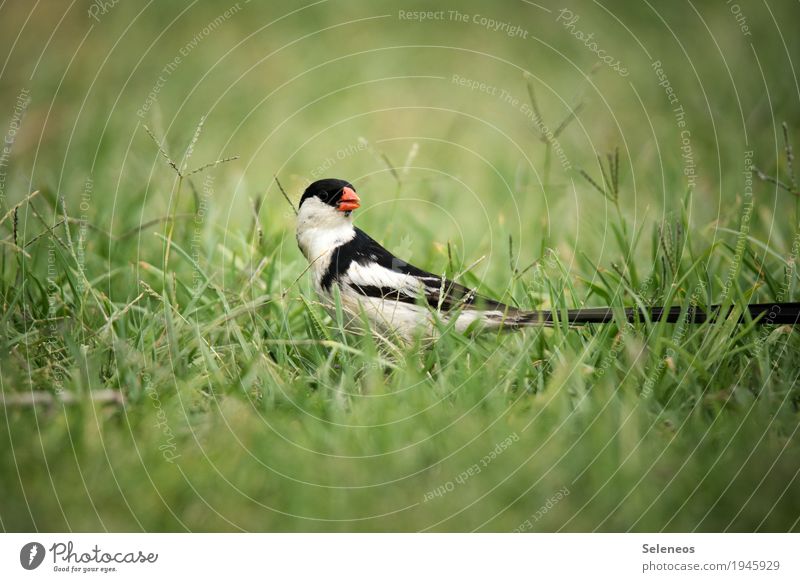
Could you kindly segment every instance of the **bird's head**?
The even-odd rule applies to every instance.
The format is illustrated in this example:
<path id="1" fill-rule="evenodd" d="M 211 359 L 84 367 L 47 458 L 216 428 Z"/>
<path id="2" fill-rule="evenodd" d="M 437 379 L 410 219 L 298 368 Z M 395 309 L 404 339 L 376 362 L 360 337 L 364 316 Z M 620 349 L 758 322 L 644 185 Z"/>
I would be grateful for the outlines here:
<path id="1" fill-rule="evenodd" d="M 298 212 L 296 234 L 299 245 L 305 256 L 311 260 L 351 239 L 356 233 L 352 223 L 351 212 L 360 207 L 360 200 L 353 187 L 348 181 L 336 179 L 323 179 L 310 184 L 306 189 L 300 201 Z"/>
<path id="2" fill-rule="evenodd" d="M 306 189 L 300 201 L 299 213 L 317 221 L 329 223 L 333 225 L 344 220 L 348 221 L 352 211 L 358 209 L 360 205 L 360 200 L 352 184 L 344 180 L 336 179 L 323 179 L 312 183 Z"/>

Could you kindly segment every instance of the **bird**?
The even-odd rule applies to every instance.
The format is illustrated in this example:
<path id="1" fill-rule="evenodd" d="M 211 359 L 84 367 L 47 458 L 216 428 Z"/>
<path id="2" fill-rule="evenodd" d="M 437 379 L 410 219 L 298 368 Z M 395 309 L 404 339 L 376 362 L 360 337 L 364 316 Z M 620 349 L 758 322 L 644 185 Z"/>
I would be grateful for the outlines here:
<path id="1" fill-rule="evenodd" d="M 468 287 L 415 266 L 397 257 L 353 223 L 352 213 L 360 207 L 361 201 L 354 186 L 346 180 L 329 178 L 315 181 L 304 190 L 297 211 L 296 239 L 300 250 L 308 261 L 314 288 L 322 303 L 330 312 L 335 311 L 337 303 L 348 318 L 345 324 L 352 329 L 363 329 L 360 322 L 365 314 L 372 328 L 411 341 L 415 336 L 434 337 L 438 321 L 453 325 L 457 332 L 488 329 L 514 330 L 528 327 L 551 326 L 565 318 L 570 325 L 601 324 L 616 321 L 612 307 L 577 308 L 561 312 L 523 310 L 482 295 Z M 704 310 L 691 305 L 685 312 L 681 307 L 652 307 L 644 311 L 640 308 L 624 309 L 625 319 L 630 322 L 646 320 L 654 321 L 700 323 L 728 316 L 732 308 L 713 305 Z M 794 324 L 800 322 L 800 303 L 764 303 L 747 305 L 749 317 L 763 324 Z M 740 321 L 747 320 L 742 313 Z"/>

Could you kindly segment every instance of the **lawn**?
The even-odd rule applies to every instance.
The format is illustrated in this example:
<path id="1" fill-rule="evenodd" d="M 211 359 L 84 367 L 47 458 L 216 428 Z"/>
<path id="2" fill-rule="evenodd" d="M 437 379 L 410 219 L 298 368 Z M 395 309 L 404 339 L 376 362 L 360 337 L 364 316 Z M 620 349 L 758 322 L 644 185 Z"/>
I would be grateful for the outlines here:
<path id="1" fill-rule="evenodd" d="M 800 531 L 800 335 L 791 327 L 725 320 L 699 325 L 640 322 L 463 335 L 444 325 L 433 346 L 351 334 L 320 306 L 294 238 L 294 210 L 305 185 L 323 176 L 349 179 L 363 200 L 355 223 L 404 259 L 523 308 L 560 310 L 581 306 L 682 306 L 800 300 L 800 195 L 788 143 L 800 143 L 800 91 L 795 63 L 800 41 L 790 26 L 800 15 L 797 3 L 669 3 L 580 2 L 557 8 L 520 1 L 459 3 L 459 9 L 427 3 L 281 2 L 10 4 L 0 4 L 0 131 L 5 135 L 0 154 L 0 529 L 19 531 Z"/>

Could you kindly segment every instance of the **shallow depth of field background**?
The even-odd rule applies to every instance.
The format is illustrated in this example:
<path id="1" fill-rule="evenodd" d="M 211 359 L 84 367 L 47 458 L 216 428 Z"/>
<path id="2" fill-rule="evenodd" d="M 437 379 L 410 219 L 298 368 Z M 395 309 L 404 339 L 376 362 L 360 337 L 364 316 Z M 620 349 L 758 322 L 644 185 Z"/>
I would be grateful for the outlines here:
<path id="1" fill-rule="evenodd" d="M 0 5 L 0 218 L 0 343 L 0 528 L 4 530 L 288 531 L 465 530 L 506 531 L 795 531 L 800 530 L 798 336 L 791 328 L 732 324 L 603 326 L 468 337 L 446 330 L 434 347 L 405 346 L 349 335 L 318 306 L 294 238 L 294 215 L 273 180 L 276 174 L 294 202 L 313 178 L 350 179 L 364 201 L 355 223 L 405 259 L 526 308 L 798 300 L 798 195 L 759 178 L 753 166 L 794 190 L 781 126 L 800 145 L 797 2 L 569 2 L 551 7 L 524 1 L 437 3 L 278 2 L 45 2 Z M 422 23 L 407 13 L 442 10 Z"/>

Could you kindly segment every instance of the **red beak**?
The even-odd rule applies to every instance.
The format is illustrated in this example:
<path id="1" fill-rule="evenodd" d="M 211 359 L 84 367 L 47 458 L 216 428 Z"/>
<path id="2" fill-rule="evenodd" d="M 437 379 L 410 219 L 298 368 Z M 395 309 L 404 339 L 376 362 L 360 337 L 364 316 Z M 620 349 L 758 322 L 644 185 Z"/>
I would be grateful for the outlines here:
<path id="1" fill-rule="evenodd" d="M 348 212 L 360 208 L 360 199 L 354 190 L 348 187 L 344 187 L 342 196 L 337 207 L 339 211 Z"/>

